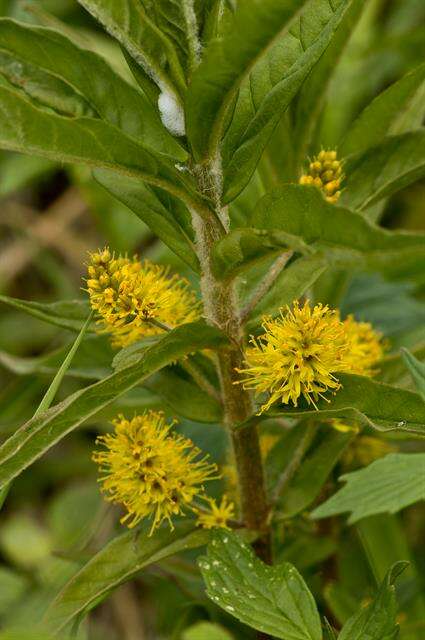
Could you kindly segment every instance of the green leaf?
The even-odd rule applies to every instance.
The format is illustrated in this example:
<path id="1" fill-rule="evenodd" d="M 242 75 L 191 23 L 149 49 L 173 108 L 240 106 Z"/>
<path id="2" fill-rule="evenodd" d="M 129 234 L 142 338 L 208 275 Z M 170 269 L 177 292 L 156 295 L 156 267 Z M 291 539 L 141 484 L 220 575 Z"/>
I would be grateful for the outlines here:
<path id="1" fill-rule="evenodd" d="M 381 143 L 349 158 L 344 167 L 345 178 L 344 183 L 344 188 L 341 199 L 341 203 L 357 210 L 364 210 L 422 177 L 425 173 L 425 128 L 419 130 L 385 138 Z"/>
<path id="2" fill-rule="evenodd" d="M 92 608 L 107 597 L 113 589 L 132 578 L 145 567 L 177 553 L 204 545 L 209 540 L 209 532 L 202 530 L 196 530 L 191 523 L 177 523 L 173 532 L 164 527 L 149 537 L 149 527 L 145 526 L 142 530 L 123 533 L 112 540 L 85 565 L 65 586 L 46 612 L 45 619 L 48 628 L 57 633 L 77 616 Z"/>
<path id="3" fill-rule="evenodd" d="M 23 300 L 2 295 L 0 295 L 0 302 L 48 323 L 63 328 L 78 332 L 80 331 L 89 312 L 89 305 L 87 301 L 83 300 L 78 300 L 62 301 L 51 303 L 41 303 Z M 88 332 L 95 332 L 95 327 L 93 323 L 92 327 L 88 328 Z"/>
<path id="4" fill-rule="evenodd" d="M 321 640 L 322 636 L 320 620 L 315 602 L 302 577 L 291 564 L 285 563 L 273 566 L 266 565 L 257 558 L 252 549 L 242 542 L 234 532 L 216 531 L 207 549 L 207 555 L 198 561 L 207 589 L 207 595 L 218 605 L 242 622 L 264 633 L 286 640 Z"/>
<path id="5" fill-rule="evenodd" d="M 260 324 L 262 316 L 269 315 L 276 315 L 280 308 L 290 304 L 295 300 L 300 299 L 305 293 L 326 269 L 326 265 L 324 259 L 320 256 L 313 255 L 298 258 L 282 271 L 269 291 L 254 308 L 250 316 L 248 323 L 248 329 L 252 328 Z"/>
<path id="6" fill-rule="evenodd" d="M 105 336 L 93 336 L 85 337 L 71 365 L 67 371 L 65 376 L 81 379 L 94 380 L 103 378 L 111 373 L 111 363 L 114 353 L 109 344 L 109 339 Z M 66 345 L 54 351 L 36 357 L 19 357 L 4 351 L 0 351 L 0 365 L 9 371 L 21 376 L 36 375 L 50 375 L 55 374 L 58 368 L 63 361 L 71 345 Z"/>
<path id="7" fill-rule="evenodd" d="M 158 237 L 187 264 L 196 271 L 200 269 L 191 238 L 184 231 L 173 214 L 176 208 L 171 211 L 165 207 L 150 188 L 142 183 L 138 179 L 127 176 L 119 176 L 114 172 L 103 170 L 94 170 L 94 177 L 102 186 L 138 216 L 152 231 Z"/>
<path id="8" fill-rule="evenodd" d="M 21 24 L 9 19 L 0 19 L 0 72 L 13 84 L 22 89 L 31 97 L 65 115 L 99 117 L 116 126 L 129 136 L 158 152 L 163 153 L 181 161 L 186 160 L 186 153 L 163 126 L 157 113 L 143 94 L 132 87 L 111 68 L 101 56 L 80 47 L 63 35 L 51 29 Z"/>
<path id="9" fill-rule="evenodd" d="M 67 434 L 110 404 L 117 398 L 141 383 L 148 377 L 171 362 L 200 349 L 207 348 L 216 348 L 223 345 L 226 341 L 223 334 L 201 322 L 186 324 L 170 332 L 145 352 L 141 361 L 122 369 L 103 380 L 76 392 L 43 414 L 31 420 L 15 432 L 0 448 L 0 487 L 18 475 Z"/>
<path id="10" fill-rule="evenodd" d="M 382 513 L 394 513 L 415 502 L 425 499 L 424 475 L 425 471 L 425 453 L 394 453 L 377 460 L 365 468 L 342 476 L 342 480 L 346 481 L 346 485 L 328 500 L 317 508 L 312 514 L 312 518 L 322 518 L 350 511 L 351 515 L 348 521 L 351 524 L 367 516 Z"/>
<path id="11" fill-rule="evenodd" d="M 182 635 L 182 640 L 232 640 L 233 636 L 223 627 L 220 625 L 208 622 L 199 622 L 184 631 Z"/>
<path id="12" fill-rule="evenodd" d="M 418 260 L 423 261 L 425 235 L 398 231 L 388 231 L 368 221 L 360 214 L 327 202 L 316 187 L 297 185 L 285 185 L 263 197 L 256 206 L 251 222 L 252 228 L 237 229 L 215 245 L 213 256 L 214 272 L 220 277 L 229 277 L 258 259 L 272 254 L 283 247 L 289 247 L 302 252 L 320 252 L 329 264 L 360 269 L 376 269 L 393 276 L 406 276 L 418 270 Z"/>
<path id="13" fill-rule="evenodd" d="M 341 433 L 328 426 L 325 435 L 320 441 L 315 443 L 301 465 L 278 503 L 278 517 L 290 518 L 301 512 L 310 506 L 320 493 L 324 484 L 344 451 L 354 436 L 353 432 Z"/>
<path id="14" fill-rule="evenodd" d="M 70 366 L 86 333 L 92 319 L 94 311 L 91 311 L 69 351 L 66 355 L 58 370 L 41 401 L 34 415 L 34 418 L 46 411 L 51 405 L 66 373 Z"/>
<path id="15" fill-rule="evenodd" d="M 154 21 L 155 10 L 150 2 L 137 0 L 78 0 L 78 2 L 100 22 L 112 36 L 116 38 L 134 59 L 155 82 L 164 90 L 172 94 L 178 93 L 183 94 L 185 89 L 185 77 L 176 50 L 171 39 L 157 27 Z"/>
<path id="16" fill-rule="evenodd" d="M 372 427 L 382 431 L 405 431 L 410 433 L 425 434 L 425 404 L 419 394 L 400 388 L 377 382 L 369 378 L 352 374 L 337 374 L 342 386 L 333 397 L 330 393 L 325 399 L 318 400 L 317 410 L 302 401 L 301 407 L 295 408 L 284 405 L 277 405 L 263 416 L 283 415 L 296 417 L 339 418 L 344 418 L 357 421 L 366 426 Z"/>
<path id="17" fill-rule="evenodd" d="M 58 162 L 81 163 L 94 167 L 109 169 L 128 176 L 132 176 L 176 191 L 175 186 L 169 180 L 182 182 L 179 172 L 166 163 L 166 158 L 161 156 L 155 157 L 150 151 L 134 141 L 114 126 L 106 122 L 90 118 L 65 118 L 37 107 L 15 91 L 0 86 L 0 147 L 23 153 L 39 155 Z"/>
<path id="18" fill-rule="evenodd" d="M 396 622 L 397 606 L 394 583 L 398 576 L 405 568 L 407 563 L 403 562 L 399 562 L 390 569 L 379 590 L 375 598 L 366 608 L 362 608 L 360 611 L 347 621 L 339 635 L 337 640 L 395 640 L 398 634 L 398 626 Z"/>
<path id="19" fill-rule="evenodd" d="M 423 87 L 425 79 L 425 63 L 412 70 L 380 94 L 364 109 L 351 126 L 340 147 L 340 155 L 345 156 L 363 151 L 379 143 L 387 135 L 399 134 L 418 127 L 422 124 L 422 116 L 418 119 L 416 113 L 417 109 L 415 100 L 418 96 L 422 97 Z M 412 113 L 412 104 L 415 108 Z M 420 108 L 423 112 L 423 104 Z"/>
<path id="20" fill-rule="evenodd" d="M 175 411 L 180 415 L 196 422 L 217 423 L 223 419 L 223 412 L 220 403 L 209 395 L 190 380 L 184 379 L 172 368 L 165 368 L 150 378 L 144 383 L 144 387 L 155 393 L 161 398 Z"/>
<path id="21" fill-rule="evenodd" d="M 234 100 L 237 91 L 243 80 L 247 77 L 256 61 L 266 54 L 271 46 L 288 30 L 289 24 L 306 1 L 289 0 L 282 2 L 275 0 L 248 0 L 238 5 L 231 28 L 224 37 L 212 41 L 204 52 L 202 61 L 194 74 L 189 88 L 186 105 L 188 135 L 199 159 L 209 156 L 214 158 L 221 138 L 227 111 Z"/>
<path id="22" fill-rule="evenodd" d="M 309 75 L 307 80 L 302 86 L 297 97 L 295 109 L 295 124 L 293 132 L 293 138 L 296 142 L 297 163 L 300 167 L 304 162 L 309 151 L 315 151 L 312 147 L 313 139 L 321 111 L 328 93 L 329 86 L 338 68 L 338 63 L 362 14 L 365 4 L 365 0 L 353 0 L 347 3 L 347 8 L 339 22 L 328 46 Z M 317 8 L 318 17 L 324 21 L 323 10 L 320 14 Z"/>
<path id="23" fill-rule="evenodd" d="M 416 385 L 418 392 L 422 395 L 425 401 L 425 363 L 421 362 L 406 349 L 402 348 L 402 356 L 406 366 L 409 370 Z"/>

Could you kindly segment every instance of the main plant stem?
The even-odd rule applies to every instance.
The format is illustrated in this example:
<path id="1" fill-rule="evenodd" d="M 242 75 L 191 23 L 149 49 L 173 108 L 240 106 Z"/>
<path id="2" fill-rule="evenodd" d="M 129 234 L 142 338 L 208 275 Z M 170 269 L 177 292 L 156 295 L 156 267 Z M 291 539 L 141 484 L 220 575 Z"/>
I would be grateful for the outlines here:
<path id="1" fill-rule="evenodd" d="M 254 409 L 250 394 L 240 385 L 237 370 L 243 366 L 243 332 L 236 302 L 235 282 L 224 281 L 215 276 L 211 266 L 211 256 L 214 244 L 227 233 L 227 212 L 220 208 L 220 196 L 214 173 L 204 169 L 198 176 L 198 183 L 202 192 L 214 201 L 216 212 L 207 219 L 193 212 L 193 220 L 196 236 L 196 244 L 202 271 L 201 286 L 204 304 L 204 312 L 207 322 L 220 328 L 229 338 L 230 346 L 217 352 L 217 360 L 226 425 L 232 442 L 238 478 L 240 501 L 243 522 L 247 528 L 258 531 L 260 535 L 256 548 L 257 554 L 269 563 L 271 559 L 268 528 L 268 516 L 269 510 L 266 497 L 263 469 L 256 422 L 253 417 Z"/>

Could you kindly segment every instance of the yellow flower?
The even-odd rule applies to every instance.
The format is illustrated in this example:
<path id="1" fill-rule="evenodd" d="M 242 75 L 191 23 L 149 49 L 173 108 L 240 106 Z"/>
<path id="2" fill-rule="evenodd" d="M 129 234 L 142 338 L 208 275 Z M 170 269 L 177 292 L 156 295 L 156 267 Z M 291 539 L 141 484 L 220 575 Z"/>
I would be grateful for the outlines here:
<path id="1" fill-rule="evenodd" d="M 348 342 L 348 349 L 345 358 L 350 372 L 366 376 L 372 376 L 376 373 L 375 366 L 383 357 L 385 348 L 385 344 L 382 340 L 382 335 L 374 330 L 370 323 L 355 321 L 351 314 L 343 322 Z"/>
<path id="2" fill-rule="evenodd" d="M 185 508 L 190 508 L 195 497 L 203 492 L 203 482 L 217 478 L 217 468 L 215 464 L 209 464 L 206 456 L 200 458 L 201 451 L 187 438 L 170 432 L 173 423 L 167 425 L 162 413 L 151 411 L 128 420 L 121 416 L 113 422 L 115 429 L 114 433 L 99 437 L 97 440 L 105 449 L 93 452 L 93 460 L 100 466 L 102 490 L 109 501 L 122 504 L 128 513 L 120 520 L 131 528 L 145 517 L 153 517 L 152 531 L 166 519 L 172 528 L 171 517 L 184 513 Z"/>
<path id="3" fill-rule="evenodd" d="M 234 517 L 234 504 L 228 500 L 228 497 L 224 494 L 219 505 L 217 503 L 213 498 L 206 497 L 204 498 L 209 504 L 210 509 L 209 512 L 204 512 L 198 511 L 198 525 L 204 528 L 209 529 L 217 527 L 228 529 L 228 520 Z"/>
<path id="4" fill-rule="evenodd" d="M 170 275 L 168 267 L 156 265 L 146 260 L 142 263 L 135 257 L 131 259 L 122 256 L 116 257 L 106 248 L 102 252 L 91 254 L 88 269 L 87 289 L 89 294 L 91 307 L 99 314 L 102 331 L 112 334 L 113 344 L 117 346 L 125 346 L 145 337 L 163 332 L 161 325 L 172 327 L 197 320 L 200 316 L 200 305 L 186 280 L 176 275 Z"/>
<path id="5" fill-rule="evenodd" d="M 337 159 L 337 152 L 334 150 L 322 150 L 313 160 L 309 165 L 309 172 L 301 176 L 299 180 L 300 184 L 317 186 L 323 192 L 327 201 L 335 204 L 341 195 L 340 187 L 343 179 L 342 168 L 342 162 Z"/>
<path id="6" fill-rule="evenodd" d="M 257 393 L 269 393 L 269 399 L 261 406 L 260 414 L 278 400 L 287 405 L 290 401 L 296 406 L 301 395 L 310 404 L 314 404 L 327 390 L 336 391 L 341 387 L 334 373 L 348 370 L 344 359 L 347 349 L 344 326 L 340 320 L 338 312 L 320 304 L 311 309 L 307 301 L 302 308 L 297 301 L 291 311 L 288 307 L 285 315 L 281 309 L 281 315 L 276 319 L 265 319 L 263 326 L 265 333 L 257 339 L 251 338 L 251 346 L 246 353 L 246 369 L 237 370 L 245 376 L 243 383 L 245 388 L 254 388 Z"/>

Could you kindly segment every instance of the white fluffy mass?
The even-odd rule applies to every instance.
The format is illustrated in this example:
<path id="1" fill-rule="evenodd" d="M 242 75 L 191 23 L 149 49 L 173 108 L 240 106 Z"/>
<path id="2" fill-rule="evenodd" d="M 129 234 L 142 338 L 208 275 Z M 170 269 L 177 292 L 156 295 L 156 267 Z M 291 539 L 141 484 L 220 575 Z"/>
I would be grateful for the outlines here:
<path id="1" fill-rule="evenodd" d="M 162 122 L 169 132 L 174 135 L 179 136 L 185 135 L 185 126 L 183 109 L 176 99 L 175 96 L 165 91 L 162 91 L 158 99 L 158 105 Z"/>

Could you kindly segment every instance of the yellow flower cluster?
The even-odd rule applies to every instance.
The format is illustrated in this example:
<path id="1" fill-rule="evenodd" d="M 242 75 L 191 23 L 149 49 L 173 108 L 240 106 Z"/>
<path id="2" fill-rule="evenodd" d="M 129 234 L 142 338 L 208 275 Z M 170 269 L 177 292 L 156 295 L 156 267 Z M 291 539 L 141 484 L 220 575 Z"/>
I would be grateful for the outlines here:
<path id="1" fill-rule="evenodd" d="M 317 186 L 323 192 L 327 201 L 333 203 L 337 202 L 341 194 L 340 188 L 343 177 L 342 172 L 342 162 L 337 159 L 337 152 L 334 150 L 322 150 L 317 156 L 313 157 L 313 161 L 309 165 L 309 172 L 301 176 L 299 180 L 300 184 Z"/>
<path id="2" fill-rule="evenodd" d="M 196 320 L 200 317 L 201 307 L 187 281 L 179 276 L 169 274 L 169 268 L 154 264 L 146 260 L 142 264 L 137 258 L 115 257 L 106 247 L 103 251 L 91 254 L 88 269 L 87 289 L 89 294 L 91 307 L 99 314 L 102 331 L 111 334 L 115 346 L 125 346 L 147 336 L 157 334 L 164 330 L 161 326 L 173 327 Z"/>
<path id="3" fill-rule="evenodd" d="M 206 512 L 198 511 L 198 524 L 204 528 L 209 529 L 216 528 L 228 528 L 228 521 L 234 517 L 234 506 L 233 502 L 229 501 L 228 496 L 224 494 L 219 505 L 217 503 L 213 498 L 205 498 L 209 505 L 209 511 Z"/>
<path id="4" fill-rule="evenodd" d="M 265 318 L 263 325 L 265 333 L 258 338 L 251 338 L 251 344 L 246 353 L 246 368 L 238 370 L 244 377 L 242 383 L 245 388 L 254 388 L 257 394 L 268 393 L 269 397 L 260 410 L 261 414 L 278 401 L 287 404 L 291 401 L 296 408 L 301 395 L 310 404 L 316 406 L 316 402 L 329 390 L 336 392 L 341 386 L 335 374 L 341 372 L 369 373 L 373 365 L 382 354 L 382 348 L 379 344 L 379 336 L 371 330 L 366 331 L 365 323 L 356 323 L 351 317 L 342 323 L 338 312 L 320 304 L 312 308 L 307 301 L 302 308 L 297 301 L 292 310 L 288 308 L 277 319 Z"/>
<path id="5" fill-rule="evenodd" d="M 120 520 L 131 528 L 145 517 L 153 517 L 151 533 L 166 519 L 172 528 L 171 518 L 184 513 L 185 509 L 193 509 L 193 502 L 195 497 L 204 495 L 203 483 L 218 477 L 216 465 L 208 463 L 207 456 L 200 457 L 201 452 L 189 439 L 171 432 L 172 424 L 167 424 L 162 413 L 151 411 L 128 420 L 121 416 L 114 422 L 115 432 L 98 438 L 97 442 L 105 448 L 93 452 L 93 460 L 100 466 L 102 489 L 109 501 L 122 504 L 128 513 Z"/>

